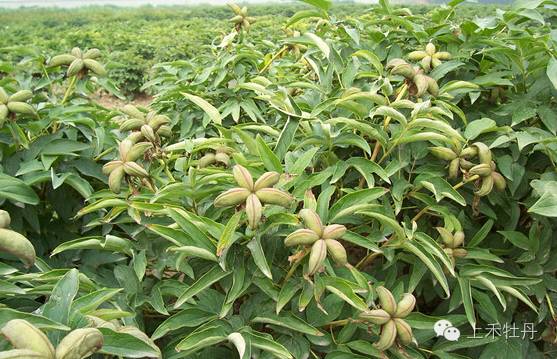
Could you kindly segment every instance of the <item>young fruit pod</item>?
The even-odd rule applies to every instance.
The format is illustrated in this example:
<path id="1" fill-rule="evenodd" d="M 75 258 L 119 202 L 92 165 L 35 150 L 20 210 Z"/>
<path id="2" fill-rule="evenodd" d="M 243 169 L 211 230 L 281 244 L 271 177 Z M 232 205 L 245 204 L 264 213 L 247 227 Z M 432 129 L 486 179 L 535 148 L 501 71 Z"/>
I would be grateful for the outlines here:
<path id="1" fill-rule="evenodd" d="M 108 180 L 108 184 L 111 191 L 116 194 L 119 194 L 121 190 L 121 186 L 122 178 L 123 180 L 125 174 L 123 162 L 120 166 L 113 168 L 111 172 L 110 173 Z"/>
<path id="2" fill-rule="evenodd" d="M 83 57 L 81 49 L 77 47 L 74 47 L 70 52 L 70 54 L 77 58 L 81 58 Z"/>
<path id="3" fill-rule="evenodd" d="M 347 258 L 347 254 L 345 249 L 342 245 L 341 243 L 336 240 L 332 239 L 326 239 L 325 241 L 329 255 L 338 265 L 343 266 L 347 264 L 348 263 Z"/>
<path id="4" fill-rule="evenodd" d="M 459 165 L 462 169 L 469 170 L 476 165 L 473 164 L 475 163 L 470 162 L 463 158 L 460 158 L 459 163 Z"/>
<path id="5" fill-rule="evenodd" d="M 448 161 L 451 161 L 457 158 L 457 155 L 452 149 L 444 147 L 439 146 L 437 147 L 430 147 L 429 149 L 433 156 L 434 156 L 440 159 Z"/>
<path id="6" fill-rule="evenodd" d="M 376 288 L 376 290 L 377 294 L 381 308 L 391 315 L 395 314 L 397 310 L 397 304 L 394 297 L 390 291 L 386 288 L 382 286 L 380 286 Z"/>
<path id="7" fill-rule="evenodd" d="M 312 209 L 305 208 L 299 211 L 299 216 L 303 221 L 307 228 L 311 229 L 313 231 L 320 237 L 322 236 L 323 232 L 323 226 L 320 218 L 318 214 Z"/>
<path id="8" fill-rule="evenodd" d="M 420 50 L 418 51 L 413 51 L 408 54 L 408 59 L 412 61 L 417 61 L 421 60 L 427 56 L 429 55 L 424 51 Z"/>
<path id="9" fill-rule="evenodd" d="M 456 231 L 453 236 L 453 244 L 452 248 L 455 248 L 460 246 L 464 243 L 465 237 L 465 236 L 464 232 L 460 231 Z"/>
<path id="10" fill-rule="evenodd" d="M 364 311 L 359 314 L 359 318 L 364 320 L 367 322 L 378 325 L 382 325 L 386 323 L 390 320 L 391 320 L 391 317 L 385 310 L 381 309 L 373 309 L 375 310 L 370 310 Z"/>
<path id="11" fill-rule="evenodd" d="M 131 161 L 135 161 L 140 158 L 143 157 L 147 150 L 151 149 L 154 146 L 149 142 L 140 142 L 138 143 L 134 143 L 131 147 L 127 152 L 125 158 L 122 159 L 126 161 L 128 162 Z"/>
<path id="12" fill-rule="evenodd" d="M 318 240 L 319 240 L 319 236 L 313 231 L 309 229 L 303 228 L 304 229 L 299 229 L 288 235 L 285 239 L 285 246 L 307 245 L 311 244 Z"/>
<path id="13" fill-rule="evenodd" d="M 0 228 L 8 228 L 11 222 L 11 218 L 8 212 L 4 210 L 0 210 Z"/>
<path id="14" fill-rule="evenodd" d="M 337 239 L 342 238 L 342 236 L 346 233 L 347 229 L 344 225 L 336 224 L 331 224 L 333 225 L 328 225 L 323 228 L 322 238 L 325 239 Z"/>
<path id="15" fill-rule="evenodd" d="M 445 52 L 441 51 L 442 52 L 437 52 L 432 56 L 435 58 L 441 60 L 450 60 L 452 56 L 451 55 L 449 52 Z"/>
<path id="16" fill-rule="evenodd" d="M 493 188 L 494 181 L 492 176 L 482 177 L 482 182 L 479 190 L 475 191 L 474 194 L 480 197 L 488 195 L 492 190 Z"/>
<path id="17" fill-rule="evenodd" d="M 236 187 L 226 191 L 217 196 L 214 201 L 214 207 L 225 207 L 234 206 L 239 204 L 245 202 L 248 197 L 251 193 L 249 190 L 240 187 Z"/>
<path id="18" fill-rule="evenodd" d="M 399 318 L 395 318 L 394 321 L 396 328 L 397 336 L 401 345 L 409 345 L 413 340 L 413 335 L 411 327 L 408 324 L 405 320 Z"/>
<path id="19" fill-rule="evenodd" d="M 45 334 L 37 328 L 28 322 L 22 319 L 13 319 L 6 323 L 4 327 L 1 330 L 2 335 L 10 342 L 15 349 L 26 349 L 40 354 L 47 358 L 51 359 L 55 357 L 55 351 L 53 346 Z"/>
<path id="20" fill-rule="evenodd" d="M 425 49 L 427 54 L 430 56 L 433 56 L 435 54 L 436 50 L 436 48 L 434 44 L 430 42 L 430 43 L 427 44 Z"/>
<path id="21" fill-rule="evenodd" d="M 0 86 L 0 103 L 5 104 L 8 102 L 9 97 L 4 88 Z"/>
<path id="22" fill-rule="evenodd" d="M 469 170 L 469 174 L 472 175 L 478 175 L 482 177 L 488 176 L 492 174 L 492 169 L 490 165 L 488 164 L 483 163 L 476 165 Z"/>
<path id="23" fill-rule="evenodd" d="M 416 87 L 416 97 L 420 97 L 424 95 L 428 89 L 429 85 L 428 81 L 425 75 L 421 74 L 417 74 L 414 78 L 414 83 Z"/>
<path id="24" fill-rule="evenodd" d="M 455 246 L 455 240 L 453 234 L 446 229 L 442 227 L 436 227 L 436 229 L 440 235 L 443 242 L 446 246 L 450 248 L 454 248 Z"/>
<path id="25" fill-rule="evenodd" d="M 477 148 L 480 163 L 490 165 L 492 161 L 492 156 L 491 151 L 488 146 L 483 143 L 479 142 L 477 142 L 472 145 Z"/>
<path id="26" fill-rule="evenodd" d="M 280 174 L 276 172 L 272 171 L 271 172 L 267 172 L 260 176 L 257 181 L 256 181 L 254 186 L 254 190 L 257 191 L 261 189 L 274 186 L 278 182 L 280 178 Z"/>
<path id="27" fill-rule="evenodd" d="M 97 75 L 102 77 L 106 76 L 107 72 L 103 65 L 96 61 L 97 60 L 89 59 L 84 59 L 83 61 L 84 67 L 85 67 L 90 70 Z"/>
<path id="28" fill-rule="evenodd" d="M 142 178 L 149 177 L 149 173 L 142 167 L 138 164 L 134 162 L 125 162 L 123 167 L 126 174 L 133 177 L 137 177 Z"/>
<path id="29" fill-rule="evenodd" d="M 24 102 L 32 98 L 33 94 L 30 90 L 21 90 L 9 96 L 8 102 Z"/>
<path id="30" fill-rule="evenodd" d="M 409 79 L 413 78 L 416 74 L 416 72 L 414 68 L 410 64 L 406 63 L 396 66 L 391 70 L 391 74 L 396 75 L 400 75 L 408 79 Z"/>
<path id="31" fill-rule="evenodd" d="M 103 344 L 103 335 L 97 328 L 82 328 L 80 329 L 76 329 L 72 331 L 63 338 L 56 349 L 56 359 L 82 359 L 90 356 L 102 348 Z"/>
<path id="32" fill-rule="evenodd" d="M 396 324 L 393 320 L 389 320 L 388 322 L 384 324 L 381 328 L 381 332 L 378 341 L 373 345 L 380 351 L 384 351 L 390 348 L 394 344 L 397 334 Z"/>
<path id="33" fill-rule="evenodd" d="M 154 129 L 156 130 L 160 128 L 160 127 L 169 123 L 170 123 L 170 119 L 166 116 L 162 115 L 154 115 L 152 119 L 151 120 L 150 119 L 148 124 Z"/>
<path id="34" fill-rule="evenodd" d="M 439 58 L 433 57 L 431 59 L 431 65 L 434 69 L 435 68 L 441 65 L 443 63 L 438 59 Z"/>
<path id="35" fill-rule="evenodd" d="M 209 153 L 205 155 L 198 160 L 198 168 L 204 168 L 215 163 L 216 159 L 215 158 L 215 154 L 211 153 Z"/>
<path id="36" fill-rule="evenodd" d="M 456 257 L 466 257 L 468 253 L 466 249 L 462 248 L 455 248 L 457 249 L 453 249 L 453 256 Z"/>
<path id="37" fill-rule="evenodd" d="M 260 221 L 262 214 L 262 206 L 260 201 L 256 195 L 252 193 L 247 197 L 246 201 L 246 205 L 245 209 L 247 214 L 248 224 L 251 229 L 255 229 L 258 225 Z"/>
<path id="38" fill-rule="evenodd" d="M 9 112 L 8 107 L 4 104 L 0 104 L 0 127 L 2 126 L 7 117 Z"/>
<path id="39" fill-rule="evenodd" d="M 47 67 L 55 67 L 63 65 L 68 65 L 72 63 L 76 58 L 76 57 L 70 54 L 61 54 L 63 55 L 59 55 L 52 57 L 48 63 Z"/>
<path id="40" fill-rule="evenodd" d="M 84 59 L 96 59 L 100 57 L 101 55 L 101 53 L 99 49 L 95 48 L 91 48 L 84 53 L 83 56 Z"/>
<path id="41" fill-rule="evenodd" d="M 225 166 L 228 166 L 230 162 L 230 158 L 228 154 L 221 152 L 217 152 L 215 155 L 215 161 L 221 163 Z"/>
<path id="42" fill-rule="evenodd" d="M 71 77 L 78 74 L 84 67 L 84 63 L 82 59 L 80 58 L 76 58 L 70 65 L 68 68 L 67 72 L 67 76 L 70 77 Z"/>
<path id="43" fill-rule="evenodd" d="M 144 113 L 134 106 L 130 104 L 127 104 L 120 109 L 120 111 L 129 116 L 135 118 L 141 119 L 145 119 L 145 117 Z"/>
<path id="44" fill-rule="evenodd" d="M 460 159 L 458 158 L 456 158 L 452 160 L 449 165 L 449 175 L 448 177 L 452 179 L 457 178 L 460 172 Z"/>
<path id="45" fill-rule="evenodd" d="M 47 357 L 43 354 L 31 350 L 25 349 L 14 349 L 12 350 L 4 351 L 0 352 L 0 359 L 52 359 Z"/>
<path id="46" fill-rule="evenodd" d="M 32 105 L 29 104 L 24 102 L 17 102 L 13 101 L 15 102 L 9 102 L 7 103 L 7 107 L 10 112 L 16 113 L 33 116 L 36 116 L 37 114 L 35 110 Z"/>
<path id="47" fill-rule="evenodd" d="M 123 132 L 133 130 L 140 128 L 143 126 L 144 122 L 142 119 L 134 118 L 130 118 L 125 120 L 120 124 L 119 129 L 119 130 Z"/>
<path id="48" fill-rule="evenodd" d="M 495 189 L 500 192 L 502 192 L 505 190 L 506 186 L 506 181 L 504 177 L 500 174 L 497 172 L 493 171 L 491 175 L 492 175 Z"/>
<path id="49" fill-rule="evenodd" d="M 164 137 L 171 137 L 172 133 L 172 129 L 170 126 L 166 125 L 161 125 L 156 132 L 159 136 Z"/>
<path id="50" fill-rule="evenodd" d="M 462 150 L 459 155 L 462 158 L 469 159 L 474 157 L 477 156 L 478 152 L 478 150 L 476 147 L 472 146 L 473 147 L 468 147 Z"/>
<path id="51" fill-rule="evenodd" d="M 36 256 L 35 250 L 31 242 L 27 238 L 20 234 L 14 231 L 4 228 L 0 228 L 0 251 L 6 252 L 15 256 L 19 258 L 25 265 L 28 268 L 34 265 Z"/>
<path id="52" fill-rule="evenodd" d="M 310 252 L 307 271 L 307 274 L 312 275 L 316 273 L 321 267 L 326 257 L 327 253 L 327 246 L 324 240 L 320 239 L 315 242 L 312 247 Z"/>
<path id="53" fill-rule="evenodd" d="M 438 96 L 439 92 L 439 87 L 436 80 L 431 77 L 427 76 L 426 75 L 426 79 L 428 83 L 428 87 L 427 90 L 431 95 L 435 97 Z"/>
<path id="54" fill-rule="evenodd" d="M 409 315 L 413 310 L 415 306 L 416 302 L 416 298 L 410 293 L 405 293 L 402 298 L 397 304 L 397 308 L 394 317 L 399 318 L 403 318 Z"/>
<path id="55" fill-rule="evenodd" d="M 254 184 L 253 179 L 250 172 L 244 167 L 240 165 L 235 165 L 233 168 L 233 175 L 235 180 L 239 186 L 247 189 L 251 192 L 254 188 Z"/>
<path id="56" fill-rule="evenodd" d="M 425 72 L 429 72 L 429 71 L 431 68 L 431 60 L 432 60 L 431 56 L 427 55 L 429 56 L 424 57 L 420 62 L 421 65 Z"/>
<path id="57" fill-rule="evenodd" d="M 293 197 L 289 194 L 285 192 L 275 188 L 263 188 L 254 193 L 259 199 L 262 203 L 277 205 L 285 207 L 289 207 L 293 200 Z"/>
<path id="58" fill-rule="evenodd" d="M 148 141 L 153 142 L 157 142 L 157 138 L 154 132 L 152 127 L 148 125 L 143 125 L 141 128 L 141 132 L 142 134 Z"/>

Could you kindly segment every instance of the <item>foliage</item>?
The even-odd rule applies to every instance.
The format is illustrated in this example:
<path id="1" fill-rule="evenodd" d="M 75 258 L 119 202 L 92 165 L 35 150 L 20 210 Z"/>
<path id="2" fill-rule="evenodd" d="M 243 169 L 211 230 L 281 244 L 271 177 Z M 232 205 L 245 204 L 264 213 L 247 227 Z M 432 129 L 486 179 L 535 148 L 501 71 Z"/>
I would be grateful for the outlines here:
<path id="1" fill-rule="evenodd" d="M 2 324 L 24 325 L 44 342 L 51 354 L 82 328 L 97 328 L 104 338 L 99 353 L 122 357 L 207 358 L 284 358 L 437 357 L 448 358 L 541 357 L 555 355 L 556 245 L 552 240 L 557 217 L 557 124 L 556 111 L 557 62 L 553 27 L 554 1 L 520 2 L 487 18 L 458 17 L 459 0 L 419 15 L 406 8 L 394 8 L 385 0 L 361 17 L 336 17 L 326 1 L 312 0 L 313 7 L 297 11 L 282 25 L 287 29 L 266 34 L 257 13 L 232 6 L 228 31 L 190 58 L 158 63 L 145 87 L 156 96 L 149 109 L 129 104 L 116 111 L 106 109 L 92 99 L 99 87 L 117 93 L 114 84 L 100 70 L 105 59 L 90 45 L 69 46 L 45 57 L 30 55 L 24 67 L 14 66 L 0 82 L 3 123 L 1 128 L 0 223 Z M 470 339 L 474 328 L 486 328 L 492 323 L 536 324 L 533 338 L 505 338 L 504 334 Z M 463 333 L 456 343 L 434 335 L 436 321 L 448 320 Z M 3 349 L 34 351 L 33 341 L 2 342 Z M 92 53 L 96 63 L 85 66 Z"/>

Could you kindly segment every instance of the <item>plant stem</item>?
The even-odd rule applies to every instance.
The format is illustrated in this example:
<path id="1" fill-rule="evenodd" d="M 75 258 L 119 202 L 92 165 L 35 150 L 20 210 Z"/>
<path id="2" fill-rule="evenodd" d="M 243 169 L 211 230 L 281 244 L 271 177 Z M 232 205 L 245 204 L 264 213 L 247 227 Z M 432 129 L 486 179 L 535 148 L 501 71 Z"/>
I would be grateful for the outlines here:
<path id="1" fill-rule="evenodd" d="M 77 75 L 73 75 L 71 79 L 67 89 L 66 89 L 61 105 L 65 104 L 71 94 L 73 94 L 73 90 L 74 91 L 77 79 Z"/>

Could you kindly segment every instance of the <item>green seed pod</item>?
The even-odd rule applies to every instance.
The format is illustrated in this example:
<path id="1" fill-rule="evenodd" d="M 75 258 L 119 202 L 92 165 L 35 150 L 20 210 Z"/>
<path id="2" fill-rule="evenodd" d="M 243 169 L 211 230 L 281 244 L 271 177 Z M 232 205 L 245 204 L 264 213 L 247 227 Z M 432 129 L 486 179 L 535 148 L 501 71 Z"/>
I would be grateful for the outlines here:
<path id="1" fill-rule="evenodd" d="M 454 248 L 454 244 L 455 242 L 453 234 L 446 229 L 442 227 L 436 227 L 436 229 L 439 233 L 443 242 L 446 246 L 450 248 Z"/>
<path id="2" fill-rule="evenodd" d="M 126 139 L 128 141 L 132 144 L 134 144 L 145 139 L 144 138 L 143 134 L 139 131 L 137 131 L 135 132 L 130 133 Z"/>
<path id="3" fill-rule="evenodd" d="M 482 181 L 480 189 L 474 192 L 475 194 L 476 195 L 480 197 L 488 195 L 492 190 L 494 181 L 492 176 L 482 177 Z"/>
<path id="4" fill-rule="evenodd" d="M 261 202 L 268 204 L 272 204 L 281 206 L 285 207 L 289 207 L 293 200 L 293 197 L 289 194 L 285 192 L 278 189 L 272 188 L 262 188 L 255 193 Z"/>
<path id="5" fill-rule="evenodd" d="M 492 161 L 492 158 L 491 151 L 488 147 L 488 146 L 483 143 L 479 142 L 477 142 L 472 145 L 477 148 L 479 157 L 480 163 L 489 165 Z"/>
<path id="6" fill-rule="evenodd" d="M 128 104 L 126 105 L 120 109 L 120 111 L 129 116 L 134 118 L 141 119 L 145 119 L 145 116 L 143 112 L 142 112 L 134 106 L 130 104 Z"/>
<path id="7" fill-rule="evenodd" d="M 254 184 L 253 179 L 250 172 L 244 167 L 240 165 L 235 165 L 233 168 L 233 175 L 235 180 L 239 186 L 247 189 L 251 192 L 254 188 Z"/>
<path id="8" fill-rule="evenodd" d="M 109 187 L 112 192 L 117 194 L 120 193 L 122 180 L 125 174 L 123 163 L 120 167 L 116 167 L 111 171 L 108 179 L 108 183 Z"/>
<path id="9" fill-rule="evenodd" d="M 406 321 L 402 319 L 396 318 L 394 322 L 396 326 L 397 335 L 401 344 L 404 345 L 408 345 L 412 343 L 413 335 L 411 327 L 410 327 Z"/>
<path id="10" fill-rule="evenodd" d="M 322 237 L 324 239 L 338 239 L 342 237 L 346 232 L 347 230 L 345 226 L 343 225 L 336 224 L 332 224 L 332 225 L 325 226 L 323 230 Z"/>
<path id="11" fill-rule="evenodd" d="M 54 348 L 45 334 L 37 328 L 28 322 L 22 319 L 13 319 L 6 323 L 4 327 L 1 330 L 2 333 L 15 349 L 25 349 L 33 351 L 42 355 L 46 358 L 54 358 L 55 352 Z"/>
<path id="12" fill-rule="evenodd" d="M 170 126 L 164 125 L 162 126 L 160 126 L 158 130 L 156 132 L 159 136 L 166 137 L 170 137 L 172 134 L 172 129 Z"/>
<path id="13" fill-rule="evenodd" d="M 384 286 L 380 286 L 376 288 L 376 290 L 377 294 L 381 308 L 391 315 L 395 314 L 397 310 L 397 304 L 394 297 L 390 291 L 386 288 Z"/>
<path id="14" fill-rule="evenodd" d="M 453 249 L 451 248 L 447 248 L 449 247 L 443 249 L 444 251 L 447 255 L 447 256 L 452 257 L 453 255 Z"/>
<path id="15" fill-rule="evenodd" d="M 162 126 L 167 124 L 170 123 L 170 119 L 166 116 L 162 115 L 156 115 L 150 120 L 148 124 L 154 129 L 156 130 Z"/>
<path id="16" fill-rule="evenodd" d="M 438 52 L 434 54 L 433 57 L 438 59 L 441 60 L 447 60 L 451 59 L 451 54 L 448 52 Z"/>
<path id="17" fill-rule="evenodd" d="M 11 222 L 11 218 L 8 212 L 4 210 L 0 210 L 0 228 L 8 228 Z"/>
<path id="18" fill-rule="evenodd" d="M 32 98 L 33 94 L 31 91 L 27 90 L 20 90 L 9 97 L 8 102 L 24 102 Z"/>
<path id="19" fill-rule="evenodd" d="M 347 258 L 347 254 L 345 249 L 342 245 L 341 243 L 336 240 L 332 239 L 326 239 L 325 242 L 326 243 L 328 252 L 331 257 L 338 265 L 343 266 L 347 264 L 348 263 Z"/>
<path id="20" fill-rule="evenodd" d="M 221 152 L 215 154 L 215 161 L 223 164 L 226 166 L 228 166 L 230 162 L 230 157 L 225 153 Z"/>
<path id="21" fill-rule="evenodd" d="M 251 192 L 245 188 L 237 187 L 238 188 L 233 188 L 223 193 L 216 197 L 214 201 L 214 207 L 223 207 L 234 206 L 246 201 Z"/>
<path id="22" fill-rule="evenodd" d="M 305 208 L 299 211 L 299 216 L 304 222 L 307 228 L 313 230 L 321 238 L 323 231 L 323 226 L 320 218 L 318 214 L 312 209 Z"/>
<path id="23" fill-rule="evenodd" d="M 135 161 L 140 158 L 143 157 L 147 150 L 151 149 L 154 146 L 149 142 L 140 142 L 132 145 L 130 149 L 128 151 L 125 158 L 126 161 Z"/>
<path id="24" fill-rule="evenodd" d="M 76 57 L 70 54 L 61 54 L 63 55 L 58 55 L 51 58 L 49 62 L 47 67 L 55 67 L 63 65 L 68 65 L 72 63 L 76 58 Z"/>
<path id="25" fill-rule="evenodd" d="M 74 47 L 70 52 L 70 54 L 77 58 L 81 58 L 82 56 L 82 52 L 78 47 Z"/>
<path id="26" fill-rule="evenodd" d="M 0 251 L 6 252 L 11 254 L 19 258 L 28 268 L 34 265 L 36 257 L 35 250 L 32 244 L 27 238 L 20 234 L 14 231 L 4 228 L 0 228 Z"/>
<path id="27" fill-rule="evenodd" d="M 409 64 L 405 63 L 395 67 L 391 70 L 391 74 L 396 75 L 401 75 L 408 79 L 409 79 L 413 78 L 416 74 L 416 73 L 415 69 Z"/>
<path id="28" fill-rule="evenodd" d="M 399 318 L 403 318 L 409 315 L 413 310 L 415 306 L 416 302 L 416 298 L 410 293 L 405 293 L 402 298 L 397 304 L 397 309 L 394 315 L 394 317 Z"/>
<path id="29" fill-rule="evenodd" d="M 408 54 L 408 56 L 409 60 L 413 61 L 417 61 L 421 60 L 428 55 L 425 51 L 413 51 Z"/>
<path id="30" fill-rule="evenodd" d="M 391 320 L 391 317 L 385 310 L 381 309 L 376 309 L 374 310 L 368 310 L 364 311 L 359 314 L 359 318 L 376 325 L 382 325 L 386 323 L 390 320 Z"/>
<path id="31" fill-rule="evenodd" d="M 276 172 L 272 171 L 273 172 L 267 172 L 260 176 L 259 179 L 255 182 L 254 189 L 256 191 L 260 190 L 260 189 L 274 186 L 278 182 L 280 178 L 280 174 Z"/>
<path id="32" fill-rule="evenodd" d="M 235 16 L 228 21 L 238 24 L 236 23 L 241 23 L 243 21 L 243 17 L 241 15 L 237 15 Z"/>
<path id="33" fill-rule="evenodd" d="M 324 240 L 317 240 L 312 246 L 309 257 L 307 272 L 307 274 L 312 275 L 316 273 L 321 267 L 326 257 L 327 253 L 327 246 Z"/>
<path id="34" fill-rule="evenodd" d="M 152 142 L 157 142 L 157 138 L 152 128 L 148 125 L 143 125 L 141 128 L 141 132 L 146 139 Z"/>
<path id="35" fill-rule="evenodd" d="M 442 63 L 438 58 L 432 57 L 431 60 L 431 64 L 433 68 L 435 68 L 442 64 Z"/>
<path id="36" fill-rule="evenodd" d="M 204 168 L 215 163 L 215 154 L 211 153 L 209 153 L 205 155 L 198 160 L 198 167 L 200 168 Z"/>
<path id="37" fill-rule="evenodd" d="M 137 118 L 130 118 L 125 120 L 120 124 L 119 129 L 121 131 L 126 131 L 133 130 L 141 128 L 144 124 L 144 120 Z"/>
<path id="38" fill-rule="evenodd" d="M 0 86 L 0 103 L 5 104 L 8 102 L 8 98 L 9 98 L 8 94 L 6 92 L 3 87 Z"/>
<path id="39" fill-rule="evenodd" d="M 396 324 L 393 320 L 389 320 L 388 322 L 384 324 L 381 328 L 381 332 L 378 341 L 373 345 L 380 351 L 384 351 L 390 348 L 394 344 L 397 334 Z"/>
<path id="40" fill-rule="evenodd" d="M 491 175 L 492 171 L 491 166 L 488 164 L 483 163 L 476 165 L 469 170 L 469 174 L 472 175 L 478 175 L 482 177 L 488 176 Z"/>
<path id="41" fill-rule="evenodd" d="M 455 248 L 460 246 L 463 244 L 465 237 L 465 236 L 464 232 L 460 231 L 456 231 L 453 236 L 454 241 L 453 242 L 452 248 Z"/>
<path id="42" fill-rule="evenodd" d="M 114 160 L 107 163 L 103 166 L 102 171 L 104 174 L 108 175 L 117 168 L 123 166 L 123 162 L 119 160 Z"/>
<path id="43" fill-rule="evenodd" d="M 391 59 L 386 65 L 386 69 L 391 69 L 401 65 L 409 64 L 404 60 L 399 58 L 393 58 L 395 59 Z"/>
<path id="44" fill-rule="evenodd" d="M 76 58 L 70 65 L 68 68 L 67 72 L 67 76 L 70 77 L 76 75 L 83 69 L 84 65 L 84 63 L 82 59 L 80 58 Z"/>
<path id="45" fill-rule="evenodd" d="M 51 359 L 43 354 L 27 349 L 14 349 L 12 350 L 4 351 L 0 352 L 0 359 Z"/>
<path id="46" fill-rule="evenodd" d="M 431 68 L 431 64 L 432 60 L 431 56 L 425 56 L 420 62 L 421 65 L 424 70 L 424 71 L 428 72 Z"/>
<path id="47" fill-rule="evenodd" d="M 459 164 L 461 168 L 465 169 L 466 170 L 470 170 L 474 165 L 473 163 L 466 160 L 462 158 L 460 158 Z"/>
<path id="48" fill-rule="evenodd" d="M 80 328 L 72 331 L 63 338 L 56 350 L 56 359 L 80 359 L 88 357 L 102 348 L 103 344 L 103 335 L 97 328 Z"/>
<path id="49" fill-rule="evenodd" d="M 436 51 L 435 45 L 431 43 L 428 43 L 426 46 L 426 53 L 431 56 L 433 55 Z"/>
<path id="50" fill-rule="evenodd" d="M 472 146 L 464 149 L 460 152 L 460 157 L 469 159 L 470 158 L 477 156 L 478 152 L 478 150 L 476 147 Z"/>
<path id="51" fill-rule="evenodd" d="M 458 176 L 460 172 L 460 160 L 457 158 L 456 158 L 452 160 L 449 165 L 449 178 L 453 179 L 458 177 Z"/>
<path id="52" fill-rule="evenodd" d="M 309 229 L 303 228 L 305 229 L 299 229 L 288 235 L 285 239 L 285 246 L 307 245 L 311 244 L 318 240 L 319 240 L 319 236 L 313 231 Z"/>
<path id="53" fill-rule="evenodd" d="M 429 86 L 429 84 L 427 79 L 425 75 L 421 74 L 417 74 L 414 78 L 414 83 L 416 86 L 417 91 L 416 92 L 416 96 L 419 97 L 423 96 L 426 92 Z"/>
<path id="54" fill-rule="evenodd" d="M 134 162 L 125 162 L 123 167 L 126 174 L 133 177 L 138 177 L 140 178 L 149 177 L 149 173 L 141 166 L 138 164 Z"/>
<path id="55" fill-rule="evenodd" d="M 91 48 L 84 53 L 83 56 L 84 59 L 96 59 L 100 57 L 101 55 L 101 53 L 99 49 L 95 48 Z"/>
<path id="56" fill-rule="evenodd" d="M 117 331 L 118 327 L 112 322 L 104 320 L 95 316 L 90 315 L 86 315 L 86 319 L 88 320 L 89 324 L 89 326 L 96 328 L 108 328 L 114 331 Z"/>
<path id="57" fill-rule="evenodd" d="M 0 126 L 1 126 L 7 117 L 9 112 L 9 111 L 8 107 L 4 104 L 0 104 Z"/>
<path id="58" fill-rule="evenodd" d="M 499 173 L 494 171 L 491 175 L 492 175 L 495 188 L 497 191 L 502 192 L 505 190 L 506 186 L 506 181 L 504 177 L 500 174 Z"/>
<path id="59" fill-rule="evenodd" d="M 255 194 L 250 194 L 246 200 L 246 208 L 245 208 L 249 226 L 251 229 L 255 229 L 259 223 L 262 215 L 262 206 L 260 201 Z"/>
<path id="60" fill-rule="evenodd" d="M 32 105 L 29 104 L 24 102 L 8 102 L 7 106 L 9 110 L 10 111 L 14 113 L 24 114 L 25 115 L 36 116 L 36 112 Z"/>
<path id="61" fill-rule="evenodd" d="M 125 139 L 119 143 L 119 155 L 122 160 L 128 160 L 128 154 L 134 144 L 134 143 L 129 140 L 129 139 Z"/>
<path id="62" fill-rule="evenodd" d="M 449 161 L 453 160 L 457 157 L 456 153 L 452 150 L 448 148 L 444 147 L 430 147 L 429 149 L 432 154 L 433 155 L 438 158 L 444 160 Z"/>
<path id="63" fill-rule="evenodd" d="M 466 249 L 462 248 L 455 248 L 457 249 L 453 249 L 453 256 L 456 257 L 466 257 L 468 253 Z"/>
<path id="64" fill-rule="evenodd" d="M 439 88 L 437 83 L 432 77 L 426 76 L 426 78 L 428 85 L 427 91 L 433 96 L 438 96 L 439 92 Z"/>

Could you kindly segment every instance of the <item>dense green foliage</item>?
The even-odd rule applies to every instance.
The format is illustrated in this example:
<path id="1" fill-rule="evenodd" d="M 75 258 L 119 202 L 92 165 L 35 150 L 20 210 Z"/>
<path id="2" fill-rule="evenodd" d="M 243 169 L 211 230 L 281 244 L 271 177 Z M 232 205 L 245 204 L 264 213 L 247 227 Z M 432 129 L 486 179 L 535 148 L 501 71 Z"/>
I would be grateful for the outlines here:
<path id="1" fill-rule="evenodd" d="M 38 37 L 18 18 L 21 42 L 13 29 L 6 38 L 13 50 L 2 57 L 0 88 L 0 320 L 4 358 L 82 358 L 87 356 L 188 358 L 539 358 L 555 356 L 556 326 L 557 216 L 557 49 L 555 0 L 523 1 L 487 16 L 463 15 L 459 2 L 418 11 L 391 7 L 387 1 L 359 15 L 329 10 L 327 0 L 307 0 L 315 5 L 282 17 L 234 6 L 209 18 L 193 18 L 182 28 L 178 14 L 140 10 L 159 21 L 123 21 L 115 21 L 105 28 L 92 22 L 83 27 L 89 37 L 71 33 L 70 20 Z M 117 94 L 115 82 L 135 92 L 140 86 L 155 96 L 149 108 L 129 105 L 109 110 L 93 100 L 100 89 Z M 153 54 L 140 53 L 142 69 L 154 64 L 147 83 L 142 70 L 132 82 L 121 78 L 116 58 L 128 43 Z M 454 342 L 433 330 L 439 319 L 448 321 L 463 334 Z M 515 332 L 488 332 L 489 326 L 517 326 Z M 184 38 L 168 37 L 168 25 Z M 203 23 L 207 31 L 199 31 L 192 23 Z M 535 331 L 520 334 L 531 323 Z M 125 71 L 135 60 L 126 58 Z"/>

